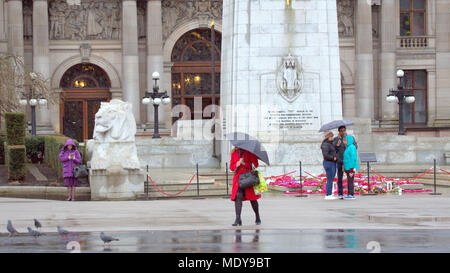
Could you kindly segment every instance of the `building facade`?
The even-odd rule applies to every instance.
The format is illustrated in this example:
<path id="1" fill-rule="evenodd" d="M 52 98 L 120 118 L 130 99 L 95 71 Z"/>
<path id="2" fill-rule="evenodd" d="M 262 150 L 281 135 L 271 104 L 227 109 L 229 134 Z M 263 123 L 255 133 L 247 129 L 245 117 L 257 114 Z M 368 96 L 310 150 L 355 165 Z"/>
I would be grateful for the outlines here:
<path id="1" fill-rule="evenodd" d="M 190 111 L 191 118 L 209 118 L 194 114 L 194 97 L 202 95 L 202 108 L 214 102 L 220 106 L 221 33 L 222 29 L 222 0 L 0 0 L 0 51 L 24 56 L 25 64 L 49 79 L 51 89 L 58 94 L 60 103 L 37 107 L 38 134 L 61 133 L 82 140 L 92 137 L 94 116 L 101 102 L 116 98 L 131 102 L 140 135 L 152 135 L 154 106 L 140 103 L 146 92 L 153 89 L 152 72 L 160 72 L 160 89 L 168 91 L 172 104 L 159 106 L 160 134 L 164 136 L 174 135 L 172 125 L 176 119 Z M 405 87 L 412 91 L 416 99 L 414 104 L 406 104 L 404 111 L 407 133 L 417 131 L 421 134 L 443 135 L 450 126 L 450 2 L 446 0 L 337 0 L 341 79 L 342 111 L 344 118 L 371 118 L 374 132 L 393 134 L 398 123 L 398 105 L 386 102 L 389 89 L 397 87 L 396 69 L 405 70 Z M 211 43 L 210 22 L 215 20 L 215 43 Z M 173 106 L 182 104 L 188 106 L 180 109 Z"/>

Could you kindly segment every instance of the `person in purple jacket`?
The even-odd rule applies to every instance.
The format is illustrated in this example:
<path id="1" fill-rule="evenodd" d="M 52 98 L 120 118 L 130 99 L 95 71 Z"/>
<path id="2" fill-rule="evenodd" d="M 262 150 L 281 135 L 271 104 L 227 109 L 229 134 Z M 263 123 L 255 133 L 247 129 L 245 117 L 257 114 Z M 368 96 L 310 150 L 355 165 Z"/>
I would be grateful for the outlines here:
<path id="1" fill-rule="evenodd" d="M 72 139 L 68 139 L 63 147 L 60 152 L 59 157 L 60 160 L 63 165 L 63 172 L 64 186 L 66 186 L 68 190 L 68 197 L 67 201 L 75 201 L 75 189 L 78 184 L 78 180 L 74 177 L 73 172 L 74 167 L 80 164 L 82 160 L 79 152 L 75 144 Z"/>

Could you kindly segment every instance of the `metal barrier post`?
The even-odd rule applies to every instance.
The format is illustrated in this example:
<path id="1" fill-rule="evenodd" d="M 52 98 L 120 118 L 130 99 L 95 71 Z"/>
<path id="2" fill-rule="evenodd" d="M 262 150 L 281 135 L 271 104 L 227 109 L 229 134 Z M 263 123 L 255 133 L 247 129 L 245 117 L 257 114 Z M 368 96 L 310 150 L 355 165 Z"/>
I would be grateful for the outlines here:
<path id="1" fill-rule="evenodd" d="M 429 194 L 432 195 L 441 195 L 441 193 L 437 193 L 436 190 L 437 186 L 436 185 L 436 159 L 434 159 L 434 192 Z"/>
<path id="2" fill-rule="evenodd" d="M 300 177 L 300 194 L 295 196 L 299 197 L 308 197 L 308 195 L 303 194 L 302 175 L 302 163 L 303 162 L 299 161 L 299 165 Z"/>
<path id="3" fill-rule="evenodd" d="M 196 199 L 194 200 L 205 199 L 202 197 L 200 197 L 199 192 L 199 174 L 198 167 L 198 163 L 196 164 L 196 168 L 197 184 L 197 197 L 193 199 Z"/>
<path id="4" fill-rule="evenodd" d="M 226 162 L 226 196 L 222 197 L 225 199 L 226 199 L 230 198 L 229 191 L 228 176 L 228 162 Z"/>
<path id="5" fill-rule="evenodd" d="M 370 181 L 370 164 L 368 160 L 367 162 L 367 169 L 368 179 L 367 177 L 368 185 L 368 191 L 369 192 L 365 193 L 360 194 L 366 196 L 377 195 L 377 193 L 373 192 L 371 192 Z"/>
<path id="6" fill-rule="evenodd" d="M 149 200 L 149 182 L 148 178 L 149 174 L 149 167 L 147 164 L 146 166 L 147 173 L 146 178 L 146 200 Z"/>

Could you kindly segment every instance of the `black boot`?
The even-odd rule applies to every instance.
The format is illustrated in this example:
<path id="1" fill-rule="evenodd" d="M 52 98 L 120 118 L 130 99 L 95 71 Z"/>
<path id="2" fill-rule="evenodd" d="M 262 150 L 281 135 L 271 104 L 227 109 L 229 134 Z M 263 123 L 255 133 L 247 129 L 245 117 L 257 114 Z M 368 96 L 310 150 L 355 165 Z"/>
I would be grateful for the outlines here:
<path id="1" fill-rule="evenodd" d="M 251 201 L 251 204 L 253 209 L 255 213 L 256 218 L 255 223 L 256 225 L 260 225 L 261 223 L 261 221 L 259 213 L 259 206 L 257 200 L 253 201 Z"/>
<path id="2" fill-rule="evenodd" d="M 236 217 L 235 222 L 231 225 L 234 226 L 241 226 L 242 224 L 241 218 L 242 204 L 243 195 L 241 191 L 239 189 L 236 195 L 235 204 L 235 209 Z"/>
<path id="3" fill-rule="evenodd" d="M 241 219 L 237 219 L 237 217 L 235 221 L 232 225 L 233 226 L 242 226 L 242 222 Z"/>

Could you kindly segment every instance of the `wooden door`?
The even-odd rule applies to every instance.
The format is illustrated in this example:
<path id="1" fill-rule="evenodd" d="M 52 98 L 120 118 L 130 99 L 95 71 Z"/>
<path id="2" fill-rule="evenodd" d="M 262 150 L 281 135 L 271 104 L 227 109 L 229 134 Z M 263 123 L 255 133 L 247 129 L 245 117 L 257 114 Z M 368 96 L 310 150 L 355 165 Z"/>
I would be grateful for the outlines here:
<path id="1" fill-rule="evenodd" d="M 83 141 L 84 137 L 84 131 L 83 120 L 84 122 L 83 100 L 69 100 L 64 102 L 63 115 L 62 120 L 63 118 L 63 134 L 78 141 Z"/>
<path id="2" fill-rule="evenodd" d="M 60 119 L 62 124 L 61 133 L 67 136 L 82 142 L 86 139 L 92 139 L 95 125 L 95 115 L 99 109 L 102 101 L 110 101 L 110 93 L 103 90 L 90 90 L 90 92 L 85 92 L 66 90 L 61 99 Z"/>

